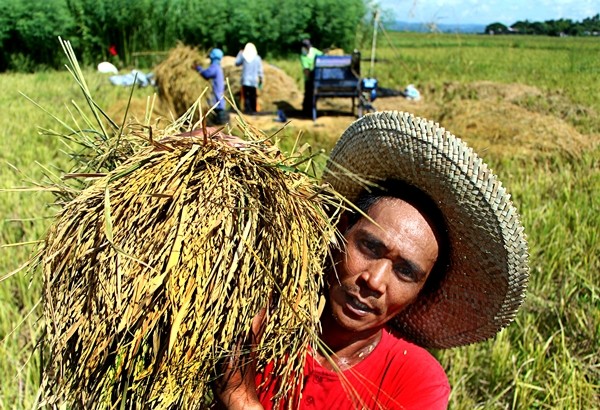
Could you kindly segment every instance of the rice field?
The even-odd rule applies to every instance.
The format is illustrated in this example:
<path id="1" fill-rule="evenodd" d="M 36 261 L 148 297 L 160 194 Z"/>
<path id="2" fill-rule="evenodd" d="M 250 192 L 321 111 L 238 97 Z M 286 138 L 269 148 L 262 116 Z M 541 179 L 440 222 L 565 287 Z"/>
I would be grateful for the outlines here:
<path id="1" fill-rule="evenodd" d="M 600 342 L 600 162 L 600 94 L 589 91 L 600 89 L 598 59 L 600 43 L 594 38 L 558 38 L 400 33 L 381 34 L 374 74 L 384 87 L 400 89 L 412 82 L 423 92 L 423 102 L 412 106 L 416 114 L 436 120 L 475 147 L 490 164 L 512 194 L 526 228 L 531 251 L 531 279 L 528 297 L 515 322 L 492 340 L 476 345 L 435 353 L 448 373 L 452 389 L 450 409 L 600 409 L 600 360 L 597 353 Z M 83 106 L 79 89 L 66 71 L 0 75 L 0 170 L 0 349 L 0 409 L 28 409 L 35 405 L 40 377 L 40 357 L 34 348 L 41 335 L 41 276 L 20 270 L 35 249 L 56 210 L 48 205 L 52 195 L 36 186 L 43 177 L 69 167 L 62 139 L 41 134 L 40 129 L 65 130 L 58 121 L 24 97 L 23 93 L 60 119 L 69 120 L 72 100 Z M 111 86 L 104 77 L 90 70 L 84 72 L 96 101 L 120 123 L 131 90 Z M 305 129 L 301 138 L 317 148 L 330 149 L 338 135 Z M 273 61 L 293 78 L 300 79 L 297 59 L 294 55 L 287 60 Z M 134 104 L 144 107 L 153 90 L 146 88 L 134 90 Z"/>

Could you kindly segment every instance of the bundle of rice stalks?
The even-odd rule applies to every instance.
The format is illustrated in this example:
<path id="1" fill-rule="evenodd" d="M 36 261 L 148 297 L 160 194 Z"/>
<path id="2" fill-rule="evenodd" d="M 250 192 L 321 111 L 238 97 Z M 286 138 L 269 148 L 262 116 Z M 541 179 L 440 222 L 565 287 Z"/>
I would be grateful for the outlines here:
<path id="1" fill-rule="evenodd" d="M 146 139 L 150 142 L 118 166 L 96 178 L 59 212 L 47 235 L 40 255 L 44 278 L 44 317 L 47 329 L 44 342 L 47 355 L 43 376 L 44 403 L 82 408 L 208 408 L 211 383 L 222 375 L 224 363 L 234 356 L 233 366 L 243 366 L 251 352 L 239 348 L 245 344 L 254 317 L 264 307 L 267 311 L 263 334 L 255 349 L 259 369 L 273 361 L 275 374 L 282 379 L 280 395 L 301 381 L 305 355 L 309 344 L 316 344 L 323 266 L 340 203 L 339 198 L 298 168 L 298 156 L 285 157 L 257 131 L 242 124 L 247 141 L 239 142 L 216 130 L 181 132 L 189 118 L 182 118 L 157 137 L 142 133 L 120 134 L 122 139 Z"/>
<path id="2" fill-rule="evenodd" d="M 200 55 L 199 51 L 195 48 L 189 47 L 179 43 L 177 46 L 170 51 L 166 59 L 154 68 L 156 84 L 160 100 L 164 110 L 169 111 L 178 117 L 186 113 L 191 105 L 210 87 L 210 83 L 203 79 L 194 68 L 197 64 L 206 66 L 205 58 Z"/>

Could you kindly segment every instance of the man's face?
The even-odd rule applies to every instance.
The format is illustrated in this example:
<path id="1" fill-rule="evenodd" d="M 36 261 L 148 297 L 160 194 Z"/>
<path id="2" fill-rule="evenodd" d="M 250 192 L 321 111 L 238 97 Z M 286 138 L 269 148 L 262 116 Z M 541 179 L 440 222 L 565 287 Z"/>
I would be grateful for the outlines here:
<path id="1" fill-rule="evenodd" d="M 411 205 L 397 198 L 385 197 L 376 202 L 367 213 L 375 223 L 364 217 L 360 218 L 357 223 L 347 230 L 344 236 L 347 242 L 346 250 L 339 255 L 336 267 L 329 275 L 329 283 L 330 309 L 336 321 L 342 328 L 352 332 L 379 330 L 391 319 L 416 299 L 431 271 L 438 256 L 438 244 L 431 227 L 418 210 Z"/>

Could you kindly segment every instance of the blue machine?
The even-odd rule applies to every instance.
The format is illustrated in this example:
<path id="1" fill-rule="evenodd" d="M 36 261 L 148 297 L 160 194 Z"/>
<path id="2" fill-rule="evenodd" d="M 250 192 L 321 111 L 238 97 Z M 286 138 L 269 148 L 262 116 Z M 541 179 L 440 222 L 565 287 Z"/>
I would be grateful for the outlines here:
<path id="1" fill-rule="evenodd" d="M 355 52 L 351 55 L 345 55 L 339 56 L 327 55 L 317 56 L 315 60 L 314 77 L 313 111 L 312 116 L 315 121 L 317 117 L 317 101 L 321 98 L 352 98 L 352 114 L 357 109 L 357 116 L 361 118 L 364 109 L 373 109 L 369 102 L 374 100 L 376 96 L 377 80 L 373 78 L 367 78 L 361 79 L 360 74 L 360 52 Z M 369 97 L 364 96 L 365 91 Z"/>

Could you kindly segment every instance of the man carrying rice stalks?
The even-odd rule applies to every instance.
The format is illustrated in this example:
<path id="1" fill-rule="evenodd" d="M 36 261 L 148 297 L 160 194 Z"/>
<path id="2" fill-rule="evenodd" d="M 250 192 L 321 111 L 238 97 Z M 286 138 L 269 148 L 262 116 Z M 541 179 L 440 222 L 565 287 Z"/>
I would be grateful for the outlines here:
<path id="1" fill-rule="evenodd" d="M 190 119 L 197 107 L 163 130 L 121 127 L 97 111 L 68 41 L 63 47 L 97 122 L 67 135 L 97 153 L 77 152 L 78 167 L 50 187 L 57 197 L 58 213 L 31 265 L 42 267 L 44 337 L 40 344 L 43 358 L 40 406 L 91 409 L 201 409 L 214 407 L 216 397 L 226 408 L 370 408 L 445 408 L 450 390 L 443 370 L 424 348 L 446 348 L 485 340 L 510 323 L 522 303 L 528 275 L 526 243 L 518 215 L 502 185 L 484 164 L 464 143 L 434 124 L 401 112 L 383 112 L 365 116 L 349 127 L 332 152 L 324 175 L 325 185 L 310 175 L 310 157 L 284 156 L 265 135 L 242 123 L 244 142 L 214 128 L 193 129 Z"/>
<path id="2" fill-rule="evenodd" d="M 528 252 L 525 236 L 517 212 L 501 184 L 477 155 L 460 140 L 434 123 L 400 112 L 379 112 L 359 119 L 347 129 L 333 150 L 323 179 L 356 205 L 356 210 L 344 212 L 338 226 L 344 238 L 326 270 L 325 307 L 320 319 L 320 344 L 309 348 L 303 373 L 286 396 L 279 395 L 281 380 L 271 374 L 269 365 L 254 378 L 254 364 L 230 369 L 217 385 L 221 404 L 228 409 L 314 408 L 319 409 L 444 409 L 447 405 L 450 389 L 445 372 L 425 348 L 449 348 L 482 341 L 491 337 L 512 321 L 524 298 L 528 277 Z M 254 321 L 253 338 L 260 338 L 259 324 L 263 318 L 259 314 Z"/>

